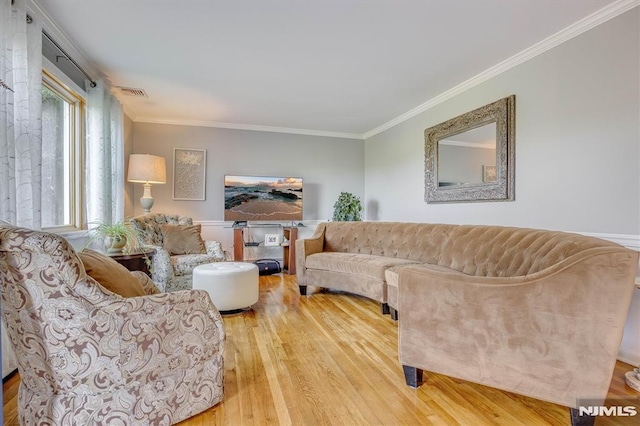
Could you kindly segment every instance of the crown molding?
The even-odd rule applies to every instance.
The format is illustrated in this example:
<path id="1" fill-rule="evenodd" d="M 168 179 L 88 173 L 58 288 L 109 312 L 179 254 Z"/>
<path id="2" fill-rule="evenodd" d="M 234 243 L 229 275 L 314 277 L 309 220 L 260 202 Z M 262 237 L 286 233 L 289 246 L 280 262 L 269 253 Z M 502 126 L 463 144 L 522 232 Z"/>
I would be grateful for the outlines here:
<path id="1" fill-rule="evenodd" d="M 601 9 L 545 39 L 473 77 L 422 104 L 378 127 L 366 132 L 362 135 L 365 140 L 408 120 L 484 82 L 517 66 L 587 31 L 640 5 L 640 0 L 619 0 Z"/>
<path id="2" fill-rule="evenodd" d="M 296 134 L 314 136 L 337 138 L 364 140 L 363 134 L 344 133 L 325 131 L 303 129 L 280 127 L 220 122 L 211 121 L 189 120 L 177 120 L 159 119 L 144 117 L 136 117 L 133 121 L 137 123 L 144 123 L 163 124 L 187 126 L 208 127 L 241 130 L 281 133 Z"/>
<path id="3" fill-rule="evenodd" d="M 365 140 L 396 126 L 464 92 L 541 54 L 583 33 L 640 5 L 640 0 L 618 0 L 513 56 L 450 89 L 397 117 L 363 134 L 348 133 L 257 125 L 193 120 L 169 120 L 139 117 L 134 117 L 133 111 L 125 111 L 134 122 L 222 128 L 231 129 L 283 133 L 348 139 Z M 38 3 L 44 0 L 28 0 L 28 8 L 42 19 L 43 28 L 96 80 L 105 78 L 103 74 L 93 65 L 81 51 L 49 17 Z"/>
<path id="4" fill-rule="evenodd" d="M 123 111 L 126 116 L 133 122 L 136 122 L 135 115 L 134 111 L 122 101 L 122 99 L 115 93 L 114 92 L 116 91 L 112 91 L 112 93 L 120 103 L 123 107 Z"/>

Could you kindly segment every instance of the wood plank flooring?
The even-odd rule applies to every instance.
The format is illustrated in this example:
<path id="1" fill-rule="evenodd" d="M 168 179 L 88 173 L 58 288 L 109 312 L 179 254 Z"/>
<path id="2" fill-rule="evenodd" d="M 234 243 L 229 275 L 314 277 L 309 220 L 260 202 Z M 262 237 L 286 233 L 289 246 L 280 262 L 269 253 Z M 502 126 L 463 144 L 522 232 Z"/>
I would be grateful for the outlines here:
<path id="1" fill-rule="evenodd" d="M 251 311 L 223 317 L 227 334 L 225 358 L 225 395 L 222 403 L 181 423 L 180 426 L 213 425 L 522 425 L 571 425 L 567 408 L 444 376 L 425 372 L 427 382 L 417 390 L 406 387 L 397 356 L 397 323 L 382 315 L 378 304 L 365 298 L 344 293 L 309 290 L 310 296 L 299 297 L 295 276 L 279 275 L 260 277 L 260 300 Z M 5 425 L 17 425 L 17 391 L 20 378 L 16 375 L 4 384 L 4 411 Z M 610 398 L 638 398 L 638 394 L 624 384 L 624 374 L 631 366 L 618 361 L 610 389 Z M 598 418 L 595 425 L 616 425 L 614 418 Z"/>

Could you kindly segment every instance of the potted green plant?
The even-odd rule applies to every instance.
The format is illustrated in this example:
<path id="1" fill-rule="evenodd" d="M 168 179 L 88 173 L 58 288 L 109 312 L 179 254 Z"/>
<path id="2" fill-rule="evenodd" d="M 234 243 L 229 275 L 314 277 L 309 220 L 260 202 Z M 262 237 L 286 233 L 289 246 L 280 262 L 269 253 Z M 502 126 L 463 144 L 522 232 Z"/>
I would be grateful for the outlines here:
<path id="1" fill-rule="evenodd" d="M 129 253 L 139 245 L 139 237 L 138 232 L 122 220 L 114 223 L 109 223 L 101 221 L 91 222 L 97 226 L 90 230 L 91 238 L 86 242 L 85 248 L 95 241 L 102 242 L 107 253 L 113 254 L 122 252 Z"/>
<path id="2" fill-rule="evenodd" d="M 361 218 L 362 206 L 359 197 L 347 192 L 342 192 L 334 205 L 333 221 L 358 221 L 362 220 Z"/>

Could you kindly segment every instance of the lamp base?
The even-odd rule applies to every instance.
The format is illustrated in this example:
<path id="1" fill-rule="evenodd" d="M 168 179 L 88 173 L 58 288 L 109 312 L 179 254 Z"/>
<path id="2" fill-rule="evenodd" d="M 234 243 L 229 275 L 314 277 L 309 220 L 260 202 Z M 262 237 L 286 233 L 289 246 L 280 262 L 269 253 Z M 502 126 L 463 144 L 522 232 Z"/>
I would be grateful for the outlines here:
<path id="1" fill-rule="evenodd" d="M 145 213 L 149 213 L 151 208 L 152 207 L 154 203 L 154 199 L 151 195 L 151 184 L 145 182 L 144 186 L 144 190 L 143 195 L 140 199 L 141 206 L 143 207 L 143 212 Z"/>
<path id="2" fill-rule="evenodd" d="M 151 208 L 152 207 L 154 203 L 154 199 L 151 197 L 147 198 L 143 197 L 141 198 L 140 199 L 140 203 L 143 208 L 143 212 L 145 213 L 149 213 Z"/>

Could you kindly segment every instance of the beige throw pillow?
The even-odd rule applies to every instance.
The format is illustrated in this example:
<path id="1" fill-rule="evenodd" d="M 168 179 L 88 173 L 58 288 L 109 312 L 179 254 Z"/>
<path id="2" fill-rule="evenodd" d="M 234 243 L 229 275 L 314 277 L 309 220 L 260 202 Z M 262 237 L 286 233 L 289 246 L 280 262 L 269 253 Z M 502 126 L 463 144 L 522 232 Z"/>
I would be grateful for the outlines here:
<path id="1" fill-rule="evenodd" d="M 201 224 L 196 225 L 162 225 L 161 229 L 163 236 L 163 243 L 164 247 L 171 255 L 194 254 L 201 254 L 206 253 L 206 250 L 204 242 L 201 236 Z"/>
<path id="2" fill-rule="evenodd" d="M 86 273 L 104 287 L 111 291 L 124 297 L 133 297 L 147 295 L 139 281 L 132 275 L 130 271 L 107 255 L 91 250 L 84 250 L 78 254 L 85 268 Z"/>

